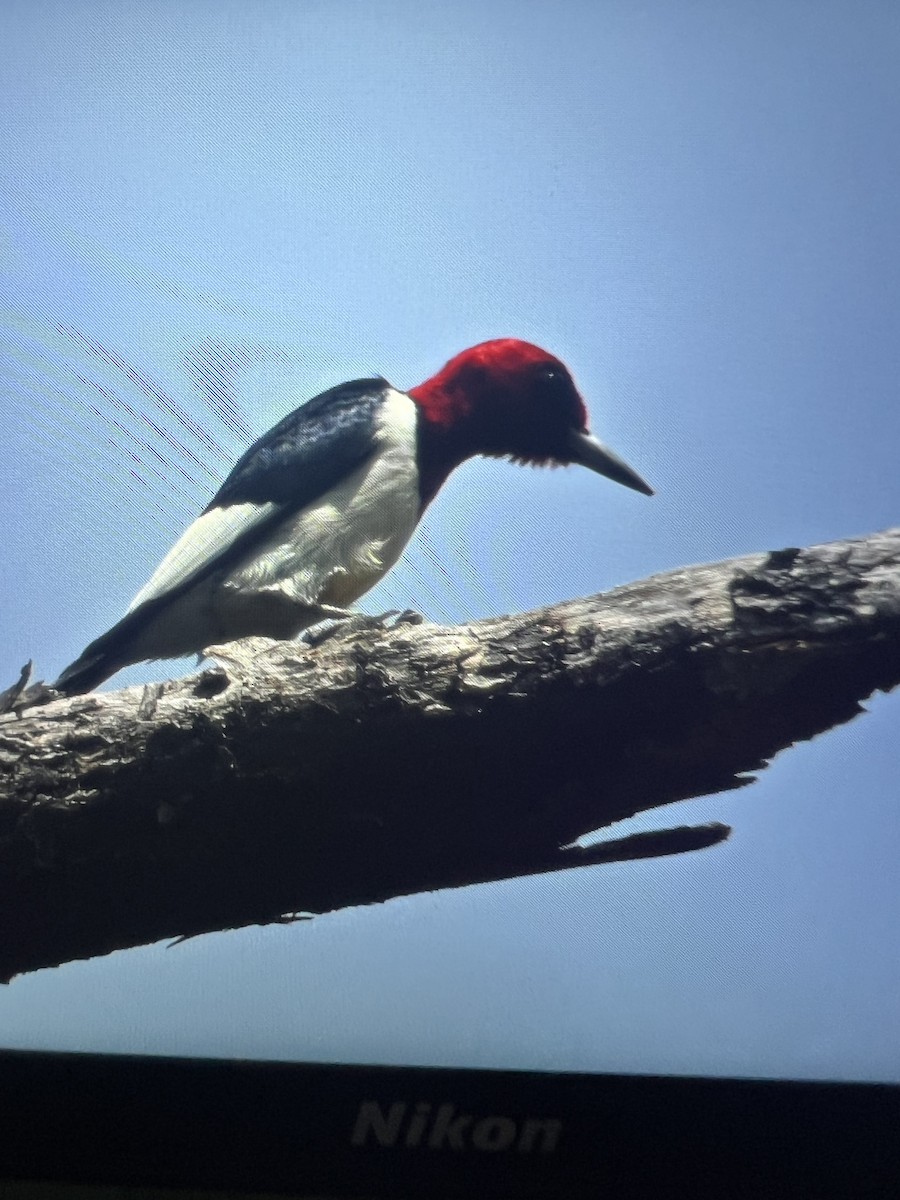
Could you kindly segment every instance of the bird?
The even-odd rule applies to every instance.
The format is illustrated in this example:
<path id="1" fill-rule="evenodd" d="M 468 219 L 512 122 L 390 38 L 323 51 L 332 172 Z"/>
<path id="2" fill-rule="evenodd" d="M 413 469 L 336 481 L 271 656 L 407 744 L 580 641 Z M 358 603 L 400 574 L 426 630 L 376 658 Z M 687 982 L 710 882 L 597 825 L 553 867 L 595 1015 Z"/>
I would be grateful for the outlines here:
<path id="1" fill-rule="evenodd" d="M 654 492 L 639 474 L 589 432 L 587 409 L 568 369 L 560 359 L 530 342 L 500 337 L 463 350 L 426 381 L 402 393 L 380 376 L 342 383 L 303 403 L 246 450 L 205 509 L 182 534 L 116 624 L 87 646 L 52 685 L 57 695 L 72 696 L 91 691 L 124 667 L 139 662 L 201 654 L 207 647 L 252 636 L 288 639 L 326 619 L 349 617 L 348 609 L 394 566 L 431 501 L 454 469 L 473 456 L 496 457 L 536 466 L 577 464 L 648 496 Z"/>

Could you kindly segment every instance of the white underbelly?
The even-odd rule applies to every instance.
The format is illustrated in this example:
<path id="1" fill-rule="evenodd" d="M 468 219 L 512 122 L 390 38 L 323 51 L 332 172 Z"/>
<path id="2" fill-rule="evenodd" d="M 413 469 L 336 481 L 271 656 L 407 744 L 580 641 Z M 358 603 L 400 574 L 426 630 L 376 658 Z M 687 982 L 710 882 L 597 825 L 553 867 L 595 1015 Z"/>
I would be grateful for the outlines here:
<path id="1" fill-rule="evenodd" d="M 350 605 L 379 581 L 398 559 L 416 528 L 420 509 L 417 473 L 407 463 L 399 464 L 379 457 L 309 508 L 277 527 L 250 559 L 232 571 L 223 582 L 225 591 L 241 593 L 278 592 L 302 605 L 319 604 Z"/>

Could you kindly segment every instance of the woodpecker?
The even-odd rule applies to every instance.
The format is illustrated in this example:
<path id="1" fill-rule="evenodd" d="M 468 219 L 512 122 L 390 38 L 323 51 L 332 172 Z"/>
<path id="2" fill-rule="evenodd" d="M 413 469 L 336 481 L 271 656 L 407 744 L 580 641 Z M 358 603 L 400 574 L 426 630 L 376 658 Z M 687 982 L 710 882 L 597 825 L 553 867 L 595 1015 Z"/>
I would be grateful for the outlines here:
<path id="1" fill-rule="evenodd" d="M 200 653 L 208 646 L 257 634 L 285 640 L 328 617 L 346 616 L 346 608 L 374 586 L 397 561 L 429 503 L 453 470 L 471 456 L 482 455 L 536 465 L 578 464 L 649 496 L 653 489 L 628 465 L 589 433 L 586 408 L 564 363 L 534 344 L 507 338 L 484 342 L 460 353 L 432 377 L 404 394 L 379 377 L 344 383 L 313 398 L 280 421 L 243 454 L 211 502 L 174 545 L 117 624 L 90 644 L 52 685 L 63 696 L 88 692 L 128 664 Z"/>

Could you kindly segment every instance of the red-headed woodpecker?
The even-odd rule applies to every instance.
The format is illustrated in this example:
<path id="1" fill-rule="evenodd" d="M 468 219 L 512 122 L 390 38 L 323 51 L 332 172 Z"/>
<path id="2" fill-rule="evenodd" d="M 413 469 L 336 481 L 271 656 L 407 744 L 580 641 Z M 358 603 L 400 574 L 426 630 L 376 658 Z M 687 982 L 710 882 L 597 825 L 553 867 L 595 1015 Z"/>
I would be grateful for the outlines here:
<path id="1" fill-rule="evenodd" d="M 209 505 L 179 539 L 117 624 L 89 645 L 53 685 L 66 696 L 89 691 L 127 664 L 196 653 L 211 645 L 254 635 L 285 639 L 342 610 L 374 586 L 399 558 L 425 509 L 454 468 L 473 455 L 504 457 L 532 465 L 579 464 L 649 496 L 653 492 L 640 476 L 588 432 L 586 408 L 563 362 L 536 346 L 511 338 L 482 343 L 457 355 L 433 377 L 404 394 L 379 377 L 346 383 L 320 394 L 286 417 L 245 452 Z"/>

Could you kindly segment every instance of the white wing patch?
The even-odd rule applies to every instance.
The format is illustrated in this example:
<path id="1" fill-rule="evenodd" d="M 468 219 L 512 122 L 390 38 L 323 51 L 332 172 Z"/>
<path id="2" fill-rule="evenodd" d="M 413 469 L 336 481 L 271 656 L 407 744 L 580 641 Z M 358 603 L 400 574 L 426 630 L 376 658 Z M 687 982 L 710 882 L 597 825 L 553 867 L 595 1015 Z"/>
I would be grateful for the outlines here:
<path id="1" fill-rule="evenodd" d="M 206 563 L 229 548 L 238 537 L 264 520 L 279 507 L 273 503 L 260 504 L 244 503 L 213 509 L 197 518 L 186 530 L 161 562 L 149 580 L 134 598 L 128 608 L 129 613 L 148 600 L 156 598 L 177 588 Z"/>

